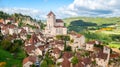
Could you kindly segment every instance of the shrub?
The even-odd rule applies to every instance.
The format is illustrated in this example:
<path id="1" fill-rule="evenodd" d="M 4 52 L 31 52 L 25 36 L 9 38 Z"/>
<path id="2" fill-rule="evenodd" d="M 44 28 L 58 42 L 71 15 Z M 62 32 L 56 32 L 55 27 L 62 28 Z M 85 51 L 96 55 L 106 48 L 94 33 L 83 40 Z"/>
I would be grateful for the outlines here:
<path id="1" fill-rule="evenodd" d="M 72 58 L 71 63 L 74 65 L 78 63 L 78 58 L 76 56 Z"/>

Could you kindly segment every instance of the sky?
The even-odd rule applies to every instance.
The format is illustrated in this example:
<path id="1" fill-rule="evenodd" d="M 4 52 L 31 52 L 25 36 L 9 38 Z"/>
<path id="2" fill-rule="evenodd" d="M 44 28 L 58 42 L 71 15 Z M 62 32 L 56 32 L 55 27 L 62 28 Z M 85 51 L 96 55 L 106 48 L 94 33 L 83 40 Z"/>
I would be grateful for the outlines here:
<path id="1" fill-rule="evenodd" d="M 119 17 L 120 15 L 120 0 L 0 0 L 0 10 L 6 12 L 10 14 L 17 13 L 21 13 L 23 14 L 32 16 L 33 18 L 40 19 L 45 19 L 47 14 L 51 11 L 52 11 L 56 14 L 57 18 L 61 18 L 72 17 L 79 16 L 96 17 Z"/>

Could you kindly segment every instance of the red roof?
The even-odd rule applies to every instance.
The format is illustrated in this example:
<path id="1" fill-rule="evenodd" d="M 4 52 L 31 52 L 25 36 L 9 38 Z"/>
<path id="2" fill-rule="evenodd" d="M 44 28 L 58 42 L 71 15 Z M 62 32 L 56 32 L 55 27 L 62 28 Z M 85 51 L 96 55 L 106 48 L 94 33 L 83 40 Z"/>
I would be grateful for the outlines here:
<path id="1" fill-rule="evenodd" d="M 68 59 L 64 59 L 62 63 L 62 67 L 70 67 L 70 61 Z"/>
<path id="2" fill-rule="evenodd" d="M 99 52 L 96 57 L 99 58 L 103 59 L 107 59 L 107 56 L 108 54 L 101 52 Z"/>
<path id="3" fill-rule="evenodd" d="M 61 40 L 55 40 L 55 42 L 54 40 L 55 44 L 63 44 L 65 43 Z"/>
<path id="4" fill-rule="evenodd" d="M 25 29 L 22 28 L 20 32 L 20 34 L 24 34 L 27 33 Z"/>
<path id="5" fill-rule="evenodd" d="M 31 36 L 31 38 L 29 40 L 30 44 L 37 44 L 35 43 L 40 42 L 39 38 L 37 37 L 35 33 L 34 32 Z"/>
<path id="6" fill-rule="evenodd" d="M 34 56 L 30 56 L 28 57 L 23 60 L 23 64 L 28 63 L 26 62 L 30 62 L 35 63 L 36 59 L 36 57 Z"/>
<path id="7" fill-rule="evenodd" d="M 119 57 L 119 54 L 117 53 L 115 54 L 110 54 L 110 58 L 114 58 Z"/>
<path id="8" fill-rule="evenodd" d="M 53 53 L 57 54 L 61 54 L 59 53 L 61 52 L 59 48 L 53 48 Z"/>
<path id="9" fill-rule="evenodd" d="M 74 31 L 71 31 L 70 33 L 71 35 L 75 35 L 78 34 Z"/>
<path id="10" fill-rule="evenodd" d="M 3 23 L 5 21 L 2 19 L 0 19 L 0 23 Z"/>
<path id="11" fill-rule="evenodd" d="M 37 47 L 42 51 L 44 51 L 46 47 L 45 45 L 42 45 Z"/>
<path id="12" fill-rule="evenodd" d="M 86 64 L 84 65 L 91 64 L 91 62 L 92 62 L 90 58 L 85 58 L 84 57 L 83 62 Z"/>
<path id="13" fill-rule="evenodd" d="M 50 11 L 47 16 L 55 15 L 54 16 L 56 15 L 51 11 Z"/>
<path id="14" fill-rule="evenodd" d="M 65 52 L 64 51 L 63 58 L 67 58 L 68 59 L 72 57 L 74 55 L 70 52 Z"/>
<path id="15" fill-rule="evenodd" d="M 27 53 L 31 53 L 33 49 L 34 50 L 37 48 L 33 45 L 28 45 L 30 46 L 25 46 L 25 49 Z"/>
<path id="16" fill-rule="evenodd" d="M 87 44 L 91 44 L 94 45 L 95 43 L 95 41 L 90 41 L 88 42 L 87 43 Z"/>
<path id="17" fill-rule="evenodd" d="M 14 18 L 9 18 L 6 20 L 14 20 Z"/>
<path id="18" fill-rule="evenodd" d="M 7 26 L 10 28 L 14 28 L 18 26 L 11 24 Z"/>
<path id="19" fill-rule="evenodd" d="M 61 19 L 56 19 L 56 22 L 63 22 L 63 20 Z"/>
<path id="20" fill-rule="evenodd" d="M 77 34 L 76 37 L 79 38 L 83 35 L 80 34 Z"/>

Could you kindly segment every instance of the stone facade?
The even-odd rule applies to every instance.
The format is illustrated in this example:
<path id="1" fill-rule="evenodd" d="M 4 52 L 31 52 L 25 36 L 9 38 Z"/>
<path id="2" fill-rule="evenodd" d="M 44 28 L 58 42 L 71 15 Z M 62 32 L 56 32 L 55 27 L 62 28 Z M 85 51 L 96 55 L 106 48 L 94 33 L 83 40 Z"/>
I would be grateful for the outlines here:
<path id="1" fill-rule="evenodd" d="M 60 19 L 56 19 L 56 17 L 54 13 L 52 12 L 50 12 L 47 16 L 47 25 L 45 29 L 45 34 L 48 36 L 54 36 L 59 35 L 63 35 L 67 34 L 67 29 L 64 25 L 64 22 Z"/>

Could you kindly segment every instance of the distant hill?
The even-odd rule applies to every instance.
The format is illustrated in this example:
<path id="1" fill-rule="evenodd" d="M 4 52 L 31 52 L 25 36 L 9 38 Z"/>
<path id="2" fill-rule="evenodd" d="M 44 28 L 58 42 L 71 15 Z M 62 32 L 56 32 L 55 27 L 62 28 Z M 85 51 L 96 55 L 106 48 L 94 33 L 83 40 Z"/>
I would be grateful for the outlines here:
<path id="1" fill-rule="evenodd" d="M 72 30 L 77 32 L 81 32 L 85 30 L 88 30 L 89 27 L 97 27 L 95 28 L 100 27 L 105 27 L 111 25 L 115 25 L 116 24 L 120 26 L 120 17 L 111 17 L 107 18 L 103 17 L 69 17 L 71 18 L 66 18 L 62 20 L 65 22 L 68 29 L 68 31 L 72 31 Z"/>
<path id="2" fill-rule="evenodd" d="M 101 17 L 69 17 L 71 18 L 67 18 L 63 19 L 67 26 L 72 22 L 74 21 L 81 20 L 84 22 L 88 22 L 95 23 L 98 25 L 107 24 L 111 24 L 112 23 L 113 24 L 120 23 L 120 17 L 111 17 L 107 18 Z"/>
<path id="3" fill-rule="evenodd" d="M 34 20 L 31 16 L 25 15 L 19 13 L 9 14 L 2 11 L 0 11 L 0 19 L 5 19 L 3 20 L 10 18 L 14 18 L 15 21 L 18 21 L 29 18 L 30 20 Z"/>

